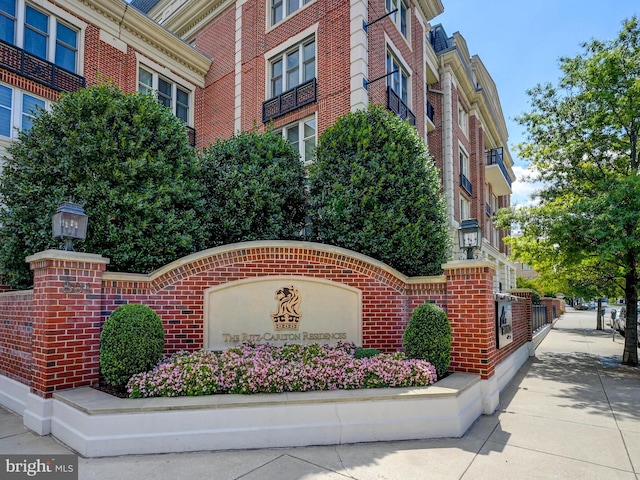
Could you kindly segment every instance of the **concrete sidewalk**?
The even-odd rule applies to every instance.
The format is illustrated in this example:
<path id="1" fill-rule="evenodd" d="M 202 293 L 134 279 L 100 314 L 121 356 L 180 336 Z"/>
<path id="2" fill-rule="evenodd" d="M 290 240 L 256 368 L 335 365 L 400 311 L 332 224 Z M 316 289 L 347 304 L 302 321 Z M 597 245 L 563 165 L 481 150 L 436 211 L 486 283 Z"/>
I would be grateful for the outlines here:
<path id="1" fill-rule="evenodd" d="M 108 458 L 79 459 L 79 479 L 150 479 L 157 480 L 183 478 L 226 480 L 349 479 L 367 480 L 380 479 L 404 480 L 415 479 L 576 479 L 640 479 L 640 369 L 620 366 L 624 339 L 617 335 L 613 341 L 611 330 L 597 331 L 595 311 L 575 311 L 570 309 L 558 322 L 536 351 L 500 396 L 500 405 L 493 415 L 481 417 L 462 438 L 313 447 L 135 456 Z M 40 437 L 24 429 L 21 418 L 0 408 L 0 453 L 37 454 L 72 453 L 49 436 Z"/>

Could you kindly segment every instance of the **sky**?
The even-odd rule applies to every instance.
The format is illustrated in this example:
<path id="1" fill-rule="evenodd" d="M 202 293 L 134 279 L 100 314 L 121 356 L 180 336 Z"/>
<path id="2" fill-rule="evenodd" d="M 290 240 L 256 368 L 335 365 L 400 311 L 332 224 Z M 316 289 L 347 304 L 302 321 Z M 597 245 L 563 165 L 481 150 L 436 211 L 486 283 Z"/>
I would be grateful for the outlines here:
<path id="1" fill-rule="evenodd" d="M 526 172 L 527 164 L 518 158 L 514 146 L 526 139 L 526 130 L 515 121 L 515 117 L 530 110 L 529 96 L 525 92 L 538 84 L 549 83 L 557 84 L 560 74 L 558 58 L 566 56 L 573 57 L 583 52 L 581 44 L 596 39 L 604 41 L 614 39 L 622 28 L 622 22 L 635 14 L 640 15 L 640 0 L 442 0 L 445 12 L 430 21 L 432 25 L 441 24 L 448 36 L 458 31 L 465 39 L 471 56 L 478 55 L 496 84 L 509 135 L 508 147 L 514 160 L 514 172 L 520 180 Z M 518 180 L 513 185 L 512 205 L 525 205 L 530 203 L 530 194 L 537 186 Z"/>

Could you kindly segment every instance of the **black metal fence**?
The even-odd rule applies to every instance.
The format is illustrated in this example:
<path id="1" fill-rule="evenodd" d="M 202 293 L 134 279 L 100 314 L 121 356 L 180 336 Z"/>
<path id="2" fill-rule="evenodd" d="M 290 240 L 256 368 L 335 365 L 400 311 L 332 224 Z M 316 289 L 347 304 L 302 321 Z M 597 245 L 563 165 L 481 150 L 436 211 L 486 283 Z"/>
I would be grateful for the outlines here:
<path id="1" fill-rule="evenodd" d="M 547 323 L 546 314 L 546 305 L 532 305 L 532 333 L 543 327 Z"/>

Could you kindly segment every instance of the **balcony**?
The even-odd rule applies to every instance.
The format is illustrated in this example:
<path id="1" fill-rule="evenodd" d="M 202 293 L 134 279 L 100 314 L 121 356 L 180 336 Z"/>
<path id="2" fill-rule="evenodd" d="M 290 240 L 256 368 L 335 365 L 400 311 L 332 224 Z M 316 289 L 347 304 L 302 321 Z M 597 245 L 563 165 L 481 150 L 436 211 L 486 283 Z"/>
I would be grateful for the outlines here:
<path id="1" fill-rule="evenodd" d="M 427 131 L 429 132 L 435 130 L 435 110 L 433 105 L 429 102 L 427 102 L 426 107 L 427 127 Z"/>
<path id="2" fill-rule="evenodd" d="M 463 174 L 461 172 L 460 177 L 460 184 L 463 188 L 469 195 L 473 194 L 472 184 L 470 180 Z"/>
<path id="3" fill-rule="evenodd" d="M 263 102 L 262 107 L 262 118 L 263 124 L 267 122 L 303 106 L 316 101 L 317 90 L 316 79 L 314 78 L 287 91 L 277 96 Z"/>
<path id="4" fill-rule="evenodd" d="M 0 67 L 5 68 L 22 76 L 59 91 L 66 91 L 73 92 L 86 85 L 85 78 L 29 53 L 22 49 L 0 40 Z"/>
<path id="5" fill-rule="evenodd" d="M 393 90 L 389 85 L 387 88 L 387 108 L 415 127 L 416 119 L 415 115 L 408 107 Z"/>
<path id="6" fill-rule="evenodd" d="M 512 192 L 512 183 L 511 178 L 503 160 L 504 151 L 502 147 L 486 151 L 486 168 L 485 172 L 487 181 L 492 185 L 492 189 L 495 194 L 499 196 L 506 195 L 510 195 Z"/>

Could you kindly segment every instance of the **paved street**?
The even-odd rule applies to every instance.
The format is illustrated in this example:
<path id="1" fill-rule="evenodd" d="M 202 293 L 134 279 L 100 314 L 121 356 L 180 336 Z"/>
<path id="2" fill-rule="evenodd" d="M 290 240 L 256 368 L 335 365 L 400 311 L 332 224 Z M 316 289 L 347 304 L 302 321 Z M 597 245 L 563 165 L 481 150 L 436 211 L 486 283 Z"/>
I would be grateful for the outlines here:
<path id="1" fill-rule="evenodd" d="M 511 383 L 501 394 L 501 402 L 496 414 L 480 417 L 463 438 L 313 447 L 136 456 L 79 460 L 79 479 L 150 479 L 157 480 L 183 478 L 226 480 L 291 479 L 320 480 L 356 479 L 360 480 L 459 479 L 570 479 L 591 480 L 640 479 L 640 369 L 620 366 L 624 339 L 618 335 L 613 340 L 611 331 L 596 331 L 596 311 L 575 311 L 570 309 L 559 321 Z M 0 408 L 0 453 L 70 453 L 50 437 L 39 437 L 24 429 L 20 418 Z"/>

